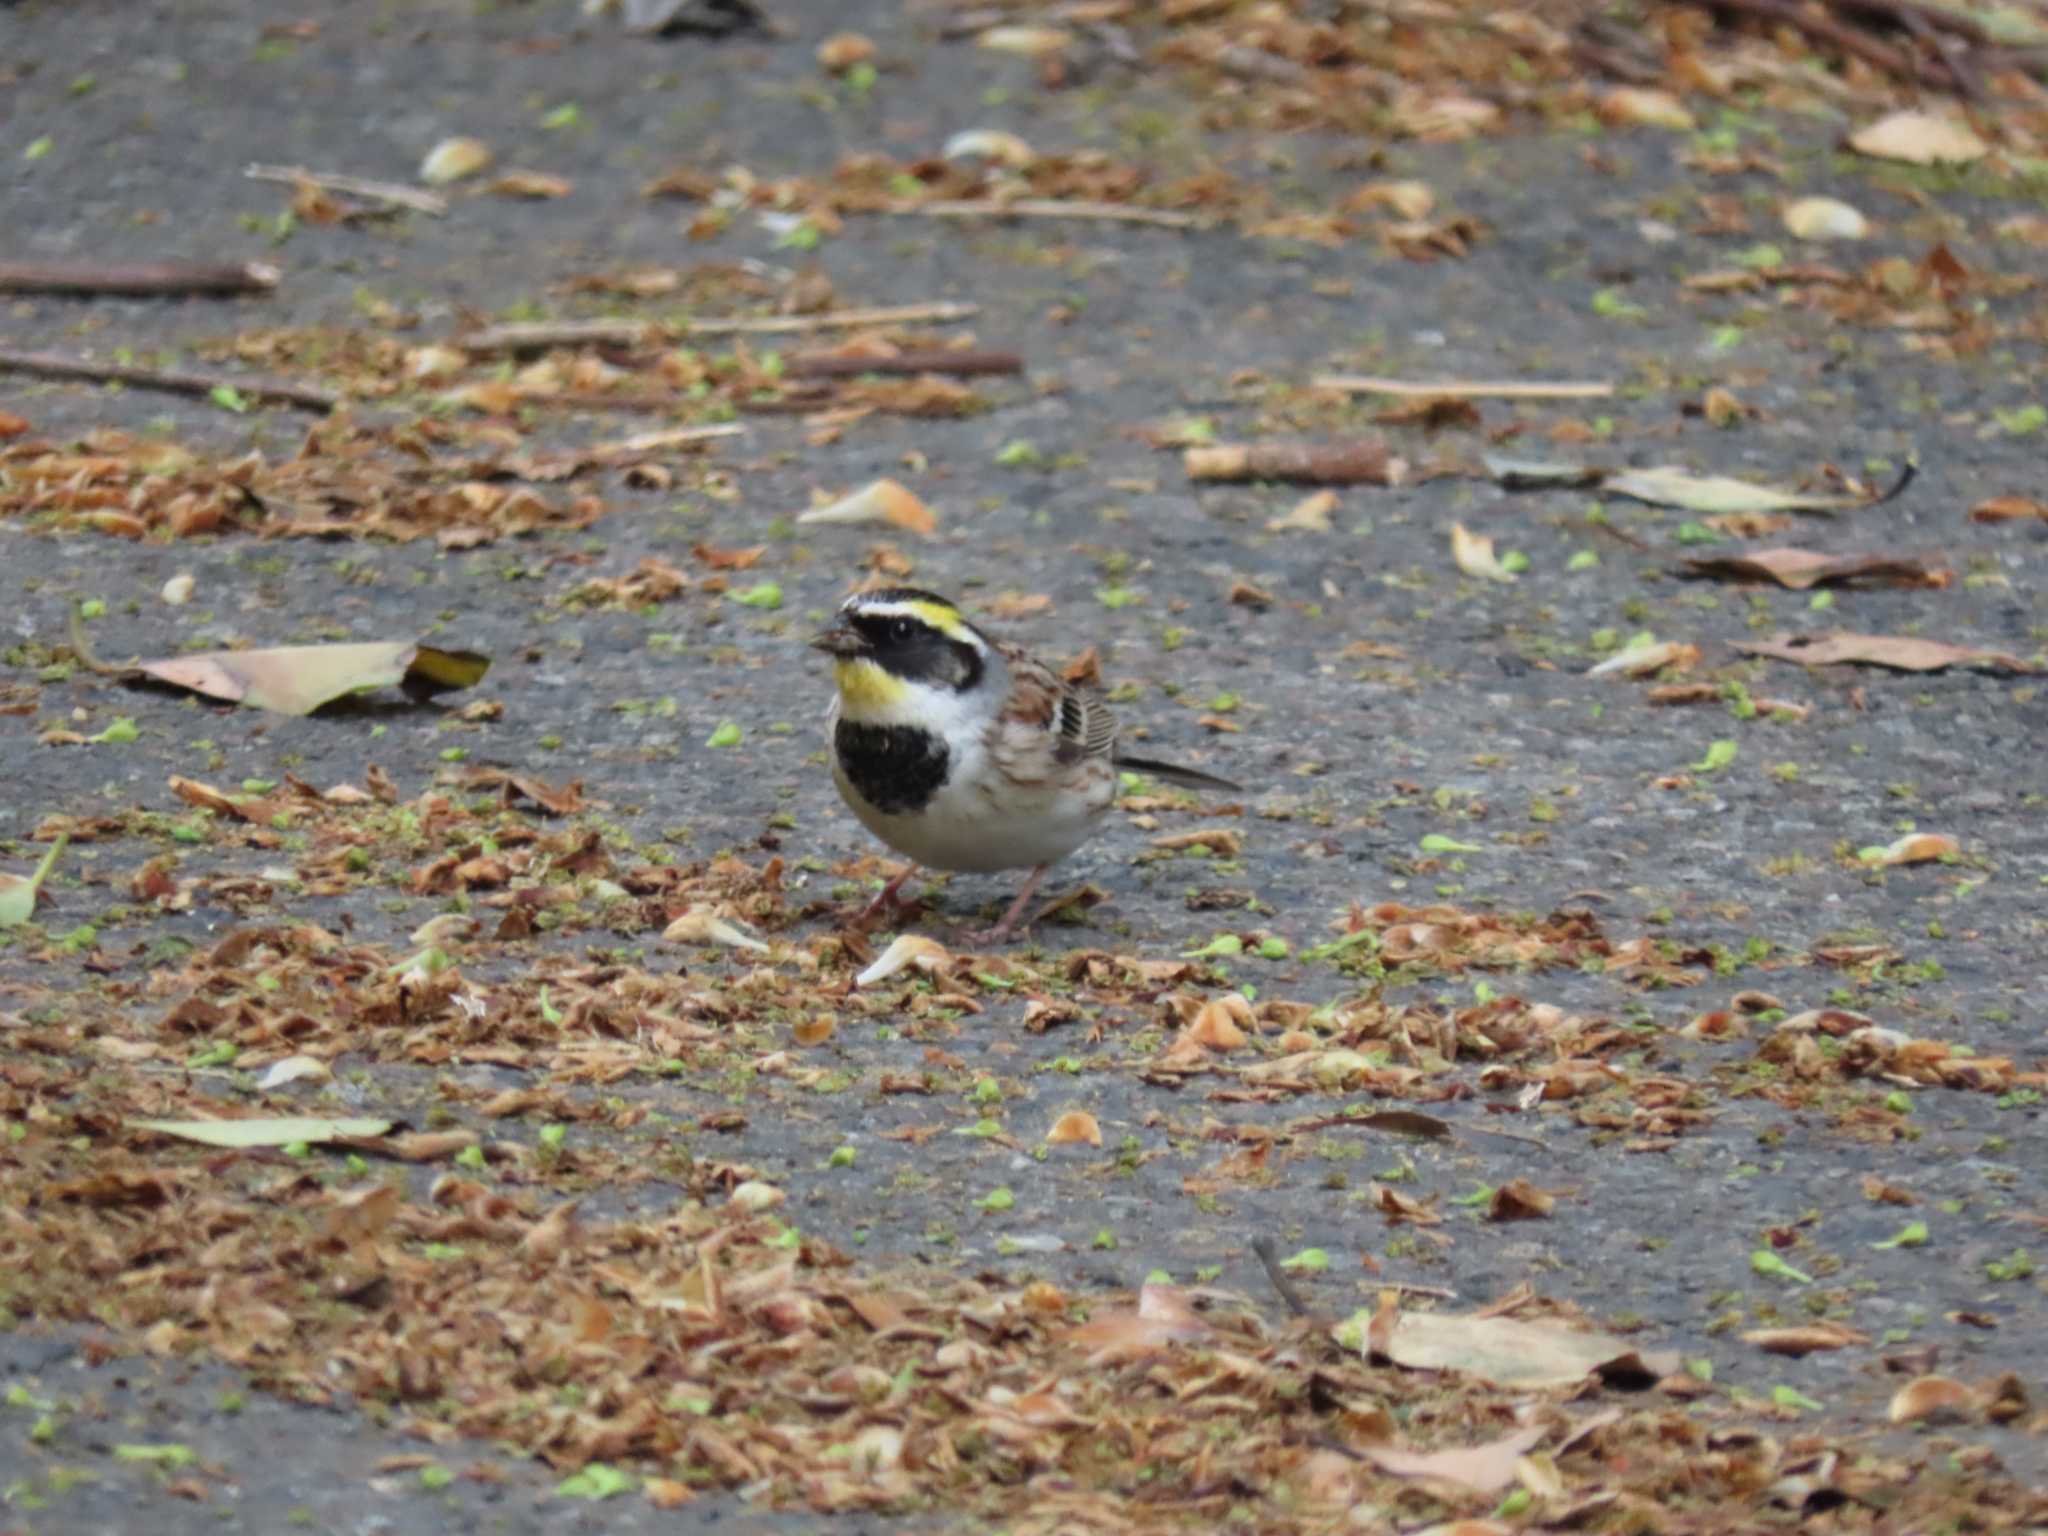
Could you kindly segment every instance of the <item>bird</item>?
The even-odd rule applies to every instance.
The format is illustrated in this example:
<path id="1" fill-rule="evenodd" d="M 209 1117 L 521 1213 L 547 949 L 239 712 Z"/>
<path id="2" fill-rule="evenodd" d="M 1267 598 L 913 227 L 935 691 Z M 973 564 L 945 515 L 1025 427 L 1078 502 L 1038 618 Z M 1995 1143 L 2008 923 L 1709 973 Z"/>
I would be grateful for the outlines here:
<path id="1" fill-rule="evenodd" d="M 1023 648 L 985 634 L 949 599 L 924 589 L 896 586 L 855 593 L 809 644 L 831 657 L 836 692 L 828 716 L 834 781 L 844 801 L 869 832 L 910 861 L 854 920 L 861 927 L 892 904 L 918 867 L 983 873 L 1022 868 L 1030 871 L 1010 907 L 992 928 L 966 936 L 971 946 L 1004 944 L 1016 935 L 1026 905 L 1051 867 L 1089 839 L 1117 794 L 1119 769 L 1142 773 L 1192 789 L 1231 792 L 1241 787 L 1219 776 L 1122 752 L 1115 715 L 1099 690 L 1067 681 Z"/>

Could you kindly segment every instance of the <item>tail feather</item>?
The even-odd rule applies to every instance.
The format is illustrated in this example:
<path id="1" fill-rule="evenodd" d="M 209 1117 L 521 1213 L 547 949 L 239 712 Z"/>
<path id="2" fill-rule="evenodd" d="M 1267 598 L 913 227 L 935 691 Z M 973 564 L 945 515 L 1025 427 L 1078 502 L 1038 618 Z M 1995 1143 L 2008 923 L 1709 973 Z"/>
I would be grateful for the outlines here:
<path id="1" fill-rule="evenodd" d="M 1232 781 L 1196 770 L 1147 759 L 1119 754 L 1112 759 L 1114 766 L 1150 775 L 1185 788 L 1235 792 L 1241 791 L 1242 786 Z"/>

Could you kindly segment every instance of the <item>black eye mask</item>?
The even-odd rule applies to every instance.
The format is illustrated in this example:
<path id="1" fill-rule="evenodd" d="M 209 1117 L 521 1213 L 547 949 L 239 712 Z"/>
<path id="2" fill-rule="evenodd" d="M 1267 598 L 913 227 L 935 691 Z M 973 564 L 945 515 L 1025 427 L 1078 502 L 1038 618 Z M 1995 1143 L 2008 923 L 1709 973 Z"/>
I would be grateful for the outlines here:
<path id="1" fill-rule="evenodd" d="M 985 666 L 980 652 L 971 644 L 950 639 L 928 625 L 912 618 L 853 612 L 848 621 L 868 644 L 870 659 L 901 679 L 965 691 L 978 685 Z"/>

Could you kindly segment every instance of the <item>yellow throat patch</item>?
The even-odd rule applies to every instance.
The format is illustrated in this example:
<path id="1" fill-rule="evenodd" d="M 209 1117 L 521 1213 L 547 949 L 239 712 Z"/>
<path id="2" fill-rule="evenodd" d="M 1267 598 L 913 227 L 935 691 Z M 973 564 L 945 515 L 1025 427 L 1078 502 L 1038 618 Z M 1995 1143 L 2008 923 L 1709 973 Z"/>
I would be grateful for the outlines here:
<path id="1" fill-rule="evenodd" d="M 834 663 L 834 678 L 842 703 L 842 714 L 851 717 L 883 713 L 910 694 L 909 686 L 875 662 L 861 659 L 841 659 Z"/>

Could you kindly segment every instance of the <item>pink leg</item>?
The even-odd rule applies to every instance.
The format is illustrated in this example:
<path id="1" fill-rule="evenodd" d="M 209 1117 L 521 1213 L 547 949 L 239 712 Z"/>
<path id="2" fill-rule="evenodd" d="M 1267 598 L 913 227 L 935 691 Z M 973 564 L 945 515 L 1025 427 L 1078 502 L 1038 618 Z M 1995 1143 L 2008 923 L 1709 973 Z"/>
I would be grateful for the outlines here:
<path id="1" fill-rule="evenodd" d="M 963 942 L 974 947 L 1000 945 L 1006 943 L 1016 935 L 1021 915 L 1048 871 L 1050 865 L 1041 865 L 1034 868 L 1027 877 L 1022 888 L 999 922 L 992 928 L 964 935 Z"/>
<path id="2" fill-rule="evenodd" d="M 854 918 L 852 927 L 864 928 L 887 910 L 894 910 L 910 904 L 900 896 L 901 889 L 910 878 L 917 873 L 918 865 L 907 864 L 902 871 L 888 882 L 884 887 Z"/>

